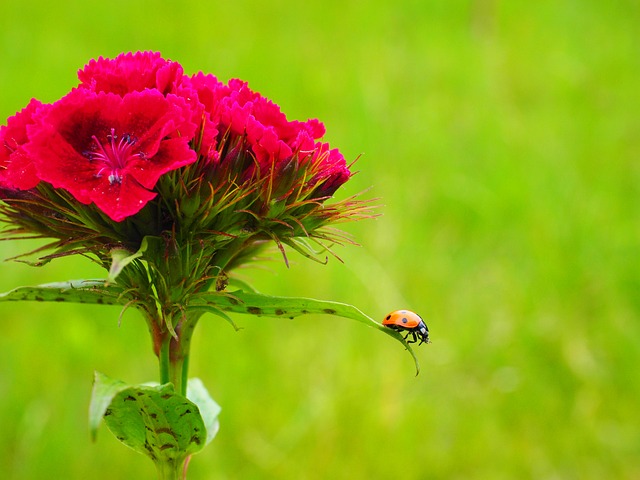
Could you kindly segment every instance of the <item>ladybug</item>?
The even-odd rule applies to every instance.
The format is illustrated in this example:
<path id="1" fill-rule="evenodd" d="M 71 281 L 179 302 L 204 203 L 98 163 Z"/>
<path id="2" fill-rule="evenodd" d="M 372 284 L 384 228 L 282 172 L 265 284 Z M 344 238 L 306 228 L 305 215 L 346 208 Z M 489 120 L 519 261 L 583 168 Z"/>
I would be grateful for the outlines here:
<path id="1" fill-rule="evenodd" d="M 423 343 L 430 343 L 429 336 L 429 331 L 425 323 L 419 315 L 409 310 L 396 310 L 387 315 L 382 322 L 383 325 L 396 331 L 401 332 L 407 331 L 407 335 L 404 337 L 407 343 L 416 343 L 419 338 L 420 342 L 419 345 Z M 407 340 L 408 336 L 412 339 Z"/>

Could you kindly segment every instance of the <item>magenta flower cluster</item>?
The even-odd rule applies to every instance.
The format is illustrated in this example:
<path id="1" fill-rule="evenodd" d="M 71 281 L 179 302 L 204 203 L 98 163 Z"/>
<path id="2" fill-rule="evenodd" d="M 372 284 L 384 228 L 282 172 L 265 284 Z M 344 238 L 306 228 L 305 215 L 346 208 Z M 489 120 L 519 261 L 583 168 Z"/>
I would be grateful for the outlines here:
<path id="1" fill-rule="evenodd" d="M 179 63 L 164 59 L 158 53 L 138 52 L 119 55 L 113 59 L 100 58 L 92 61 L 78 72 L 79 85 L 53 104 L 44 104 L 34 99 L 0 128 L 0 199 L 21 197 L 20 191 L 32 191 L 44 183 L 56 189 L 68 192 L 77 202 L 86 205 L 92 204 L 113 221 L 120 222 L 138 213 L 157 196 L 156 186 L 163 175 L 194 164 L 211 175 L 223 175 L 240 185 L 249 182 L 271 198 L 289 196 L 294 189 L 305 189 L 305 198 L 326 199 L 352 175 L 341 152 L 320 141 L 326 130 L 318 120 L 289 121 L 277 105 L 249 88 L 245 82 L 234 79 L 225 84 L 212 75 L 203 74 L 185 75 Z"/>

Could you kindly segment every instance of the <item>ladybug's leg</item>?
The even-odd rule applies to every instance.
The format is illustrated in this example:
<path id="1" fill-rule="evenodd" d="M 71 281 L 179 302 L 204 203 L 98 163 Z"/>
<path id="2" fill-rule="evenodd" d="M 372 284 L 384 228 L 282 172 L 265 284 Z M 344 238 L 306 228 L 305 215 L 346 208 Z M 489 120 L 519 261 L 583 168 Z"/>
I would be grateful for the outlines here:
<path id="1" fill-rule="evenodd" d="M 416 332 L 412 331 L 409 331 L 405 337 L 405 341 L 408 343 L 416 343 L 417 341 Z M 410 335 L 412 339 L 408 340 L 408 338 Z"/>

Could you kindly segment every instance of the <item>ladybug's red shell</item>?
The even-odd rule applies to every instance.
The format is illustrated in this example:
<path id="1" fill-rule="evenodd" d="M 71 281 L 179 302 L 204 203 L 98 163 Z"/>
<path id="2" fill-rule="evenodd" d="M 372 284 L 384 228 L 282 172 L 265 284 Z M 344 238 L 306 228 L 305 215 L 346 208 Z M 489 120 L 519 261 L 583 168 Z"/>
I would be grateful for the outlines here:
<path id="1" fill-rule="evenodd" d="M 417 314 L 411 311 L 407 310 L 396 310 L 396 311 L 389 313 L 385 318 L 382 323 L 383 325 L 391 327 L 392 326 L 400 327 L 407 330 L 411 329 L 416 328 L 421 324 L 419 323 L 424 323 L 421 317 Z"/>
<path id="2" fill-rule="evenodd" d="M 414 343 L 420 340 L 420 344 L 425 343 L 429 343 L 429 331 L 425 323 L 419 315 L 409 310 L 396 310 L 387 315 L 382 322 L 383 325 L 397 331 L 406 331 L 407 333 L 405 340 L 411 336 L 411 340 L 407 340 L 408 343 Z"/>

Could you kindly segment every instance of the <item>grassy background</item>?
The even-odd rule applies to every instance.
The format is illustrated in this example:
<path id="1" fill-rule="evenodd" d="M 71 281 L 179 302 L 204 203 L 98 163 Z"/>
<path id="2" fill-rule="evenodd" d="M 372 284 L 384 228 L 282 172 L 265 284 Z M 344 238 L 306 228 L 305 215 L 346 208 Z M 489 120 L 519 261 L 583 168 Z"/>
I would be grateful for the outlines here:
<path id="1" fill-rule="evenodd" d="M 319 266 L 298 258 L 288 271 L 278 260 L 245 274 L 262 292 L 310 296 L 348 302 L 379 318 L 395 308 L 408 307 L 423 314 L 432 332 L 433 344 L 419 349 L 423 373 L 414 379 L 411 359 L 391 340 L 356 323 L 317 316 L 286 323 L 268 319 L 236 318 L 244 328 L 237 334 L 219 318 L 205 317 L 195 339 L 191 375 L 201 377 L 223 409 L 219 438 L 191 462 L 191 479 L 454 479 L 459 478 L 640 479 L 640 167 L 637 158 L 640 148 L 640 5 L 634 1 L 368 1 L 366 9 L 348 1 L 202 2 L 197 0 L 141 2 L 25 2 L 6 0 L 0 4 L 0 117 L 3 121 L 34 97 L 53 102 L 76 84 L 75 71 L 93 57 L 141 49 L 157 50 L 184 65 L 186 72 L 209 71 L 224 79 L 238 76 L 278 103 L 291 118 L 319 117 L 327 124 L 327 139 L 350 159 L 364 153 L 357 165 L 361 171 L 340 193 L 341 197 L 373 186 L 368 195 L 381 198 L 381 218 L 344 227 L 364 246 L 339 250 L 345 262 Z M 0 470 L 3 479 L 154 478 L 152 463 L 123 447 L 102 427 L 96 446 L 89 441 L 86 415 L 93 369 L 133 383 L 158 377 L 146 330 L 136 312 L 126 313 L 118 329 L 118 309 L 55 305 L 0 305 Z M 1 264 L 0 292 L 18 285 L 103 275 L 85 260 L 63 260 L 39 270 L 12 262 Z M 26 250 L 27 244 L 0 243 L 2 259 Z"/>

